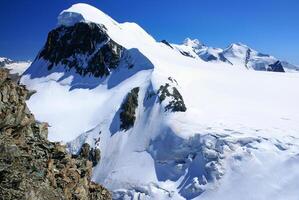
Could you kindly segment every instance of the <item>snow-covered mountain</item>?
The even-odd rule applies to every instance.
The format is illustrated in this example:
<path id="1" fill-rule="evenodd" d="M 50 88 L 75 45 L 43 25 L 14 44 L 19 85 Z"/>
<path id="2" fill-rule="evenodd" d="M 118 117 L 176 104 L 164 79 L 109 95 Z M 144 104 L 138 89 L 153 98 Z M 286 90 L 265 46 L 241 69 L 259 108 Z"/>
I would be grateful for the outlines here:
<path id="1" fill-rule="evenodd" d="M 13 74 L 22 75 L 31 64 L 31 61 L 14 61 L 10 59 L 4 57 L 0 57 L 0 67 L 3 67 L 9 69 L 11 74 Z"/>
<path id="2" fill-rule="evenodd" d="M 93 170 L 93 180 L 102 184 L 112 191 L 114 199 L 210 199 L 279 200 L 283 199 L 297 200 L 299 195 L 298 185 L 299 175 L 299 109 L 298 105 L 299 93 L 295 86 L 299 84 L 299 73 L 279 73 L 246 71 L 241 67 L 231 68 L 234 56 L 243 56 L 243 49 L 235 52 L 235 45 L 225 50 L 209 48 L 197 41 L 186 40 L 186 45 L 178 47 L 165 42 L 158 42 L 135 23 L 119 23 L 98 9 L 85 4 L 76 4 L 59 14 L 58 26 L 49 33 L 47 41 L 35 60 L 22 77 L 21 82 L 29 88 L 37 91 L 27 103 L 37 120 L 49 122 L 49 136 L 51 140 L 65 142 L 71 152 L 77 153 L 82 144 L 86 142 L 94 148 L 101 148 L 101 161 Z M 253 52 L 247 62 L 248 68 L 254 68 L 253 59 L 263 56 Z M 189 55 L 185 56 L 173 48 L 184 48 Z M 222 62 L 209 62 L 211 55 Z M 200 54 L 206 59 L 193 59 Z"/>
<path id="3" fill-rule="evenodd" d="M 241 43 L 235 43 L 231 45 L 225 49 L 209 47 L 205 45 L 196 39 L 194 40 L 187 38 L 181 45 L 173 44 L 169 44 L 170 47 L 179 52 L 183 55 L 195 58 L 196 59 L 201 59 L 208 62 L 223 62 L 228 63 L 234 67 L 249 69 L 260 71 L 287 72 L 299 72 L 299 67 L 291 64 L 285 61 L 281 61 L 275 57 L 265 54 L 259 52 Z"/>

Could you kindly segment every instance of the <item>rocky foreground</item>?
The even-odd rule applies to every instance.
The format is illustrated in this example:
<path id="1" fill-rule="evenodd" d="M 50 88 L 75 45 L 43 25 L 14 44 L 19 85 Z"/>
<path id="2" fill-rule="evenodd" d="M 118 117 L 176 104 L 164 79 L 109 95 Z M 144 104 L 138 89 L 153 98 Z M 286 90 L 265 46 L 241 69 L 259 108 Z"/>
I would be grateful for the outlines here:
<path id="1" fill-rule="evenodd" d="M 65 146 L 59 143 L 52 143 L 47 140 L 48 124 L 37 122 L 27 107 L 25 101 L 30 96 L 30 92 L 23 86 L 19 85 L 12 80 L 7 70 L 0 68 L 0 199 L 6 200 L 15 199 L 38 199 L 42 200 L 65 199 L 78 199 L 82 200 L 93 199 L 111 199 L 111 195 L 106 189 L 99 185 L 91 182 L 91 178 L 92 168 L 94 160 L 87 160 L 85 155 L 88 150 L 85 148 L 79 156 L 72 156 L 66 150 Z M 100 154 L 97 151 L 96 155 Z"/>

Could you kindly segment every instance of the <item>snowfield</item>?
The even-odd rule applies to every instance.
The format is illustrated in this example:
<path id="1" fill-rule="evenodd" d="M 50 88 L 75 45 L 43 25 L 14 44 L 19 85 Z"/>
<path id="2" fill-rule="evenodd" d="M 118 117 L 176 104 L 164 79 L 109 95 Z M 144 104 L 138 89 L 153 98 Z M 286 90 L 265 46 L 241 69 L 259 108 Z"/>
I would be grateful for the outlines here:
<path id="1" fill-rule="evenodd" d="M 22 75 L 27 69 L 31 64 L 31 62 L 27 61 L 29 62 L 17 62 L 10 64 L 9 64 L 4 67 L 10 70 L 10 73 L 15 74 Z"/>
<path id="2" fill-rule="evenodd" d="M 94 7 L 84 4 L 76 4 L 60 14 L 58 25 L 71 26 L 79 22 L 103 24 L 110 38 L 130 52 L 135 66 L 130 70 L 121 65 L 107 77 L 99 78 L 88 76 L 83 77 L 72 70 L 65 70 L 65 66 L 60 63 L 50 70 L 47 69 L 47 61 L 38 58 L 27 70 L 21 80 L 28 88 L 37 91 L 27 103 L 37 120 L 49 122 L 49 139 L 55 141 L 61 141 L 67 144 L 71 152 L 77 153 L 83 143 L 87 142 L 92 146 L 101 149 L 101 162 L 93 169 L 93 180 L 104 185 L 112 191 L 114 199 L 166 199 L 261 200 L 299 200 L 299 98 L 299 73 L 283 73 L 246 70 L 242 67 L 231 67 L 231 64 L 224 62 L 209 62 L 182 55 L 179 51 L 157 41 L 135 23 L 119 23 Z M 119 114 L 121 106 L 129 92 L 135 87 L 139 87 L 138 104 L 134 126 L 128 130 L 119 129 L 120 123 Z M 187 108 L 186 112 L 173 112 L 165 110 L 171 98 L 160 103 L 154 94 L 166 83 L 178 90 L 182 97 Z M 101 142 L 95 142 L 99 137 Z"/>
<path id="3" fill-rule="evenodd" d="M 31 64 L 31 62 L 29 61 L 13 61 L 10 59 L 4 57 L 0 57 L 0 67 L 3 67 L 9 69 L 11 74 L 13 74 L 22 75 L 28 68 Z"/>

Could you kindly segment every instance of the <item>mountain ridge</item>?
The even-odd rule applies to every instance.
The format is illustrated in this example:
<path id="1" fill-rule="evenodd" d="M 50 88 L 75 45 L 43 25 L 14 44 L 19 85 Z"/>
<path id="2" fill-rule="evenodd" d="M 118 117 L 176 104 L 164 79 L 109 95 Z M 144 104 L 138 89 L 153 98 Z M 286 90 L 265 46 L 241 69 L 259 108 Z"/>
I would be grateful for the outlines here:
<path id="1" fill-rule="evenodd" d="M 61 199 L 71 200 L 72 199 L 101 199 L 106 200 L 111 199 L 110 193 L 102 186 L 91 182 L 91 177 L 92 163 L 82 154 L 76 157 L 69 154 L 64 145 L 57 142 L 49 142 L 47 138 L 48 134 L 48 124 L 37 121 L 29 110 L 25 101 L 29 99 L 32 94 L 25 87 L 18 84 L 12 80 L 8 70 L 0 68 L 0 117 L 1 115 L 0 127 L 0 199 L 6 200 L 23 199 L 29 200 L 36 199 L 46 200 Z M 88 147 L 87 152 L 91 151 Z"/>
<path id="2" fill-rule="evenodd" d="M 205 61 L 209 62 L 213 62 L 219 61 L 226 62 L 234 66 L 239 67 L 243 67 L 247 69 L 251 69 L 259 71 L 290 72 L 295 72 L 299 71 L 299 67 L 291 64 L 285 61 L 280 60 L 270 55 L 261 53 L 244 44 L 240 42 L 231 44 L 227 47 L 223 49 L 219 48 L 208 47 L 202 43 L 197 39 L 193 40 L 187 37 L 182 44 L 183 45 L 172 44 L 176 49 L 184 55 L 195 58 L 199 58 Z M 269 65 L 273 65 L 272 66 L 276 64 L 274 68 Z M 276 63 L 279 61 L 279 64 Z"/>
<path id="3" fill-rule="evenodd" d="M 298 85 L 298 73 L 276 73 L 248 71 L 243 68 L 232 68 L 230 62 L 209 62 L 184 56 L 164 43 L 157 42 L 139 26 L 133 23 L 118 23 L 97 9 L 85 4 L 77 4 L 62 12 L 59 24 L 77 35 L 69 39 L 70 43 L 66 43 L 59 37 L 50 44 L 61 43 L 65 49 L 75 45 L 74 51 L 61 59 L 56 59 L 54 50 L 47 56 L 38 57 L 22 77 L 21 82 L 30 89 L 38 91 L 28 101 L 29 107 L 39 120 L 49 122 L 49 136 L 51 140 L 65 142 L 70 152 L 77 153 L 86 142 L 93 148 L 101 149 L 101 162 L 93 168 L 92 180 L 103 185 L 112 191 L 114 199 L 194 199 L 266 199 L 270 197 L 277 200 L 287 193 L 289 199 L 296 199 L 299 192 L 291 187 L 298 181 L 297 159 L 299 150 L 298 119 L 297 105 L 298 93 L 289 86 Z M 105 41 L 113 41 L 127 52 L 130 58 L 128 66 L 124 54 L 118 52 L 117 66 L 112 68 L 110 54 L 115 48 L 105 49 L 107 61 L 103 62 L 101 54 L 101 41 L 94 40 L 102 30 L 106 33 Z M 81 41 L 82 35 L 72 29 L 82 23 L 89 25 L 93 24 L 100 27 L 96 35 L 87 35 L 87 41 L 95 41 L 95 47 L 90 52 L 77 43 L 76 36 Z M 92 66 L 88 61 L 90 55 L 101 60 L 99 68 L 104 67 L 110 72 L 98 78 L 93 73 L 81 74 L 72 66 L 72 61 L 82 64 L 82 68 Z M 225 60 L 214 49 L 210 48 L 215 57 Z M 271 171 L 276 171 L 277 176 L 272 176 Z M 61 36 L 67 33 L 63 31 L 57 35 Z M 41 50 L 53 46 L 45 45 Z M 54 55 L 55 59 L 47 59 Z M 284 192 L 278 188 L 285 188 Z M 191 52 L 192 57 L 196 52 Z"/>
<path id="4" fill-rule="evenodd" d="M 9 69 L 11 74 L 15 74 L 19 76 L 23 74 L 31 64 L 31 61 L 15 61 L 5 57 L 0 57 L 0 67 L 3 68 Z"/>

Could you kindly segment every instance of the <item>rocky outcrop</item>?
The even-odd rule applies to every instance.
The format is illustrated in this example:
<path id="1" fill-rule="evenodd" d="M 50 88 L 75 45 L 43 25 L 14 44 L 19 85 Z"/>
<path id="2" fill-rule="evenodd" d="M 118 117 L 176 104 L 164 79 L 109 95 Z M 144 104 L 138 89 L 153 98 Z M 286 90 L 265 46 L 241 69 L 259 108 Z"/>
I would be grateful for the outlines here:
<path id="1" fill-rule="evenodd" d="M 44 47 L 38 56 L 38 59 L 43 59 L 48 61 L 48 70 L 52 69 L 56 65 L 60 64 L 70 69 L 75 69 L 76 73 L 84 76 L 87 75 L 92 75 L 96 77 L 101 77 L 109 75 L 111 70 L 117 67 L 123 54 L 124 48 L 110 39 L 106 32 L 106 28 L 104 26 L 93 23 L 85 23 L 81 22 L 71 26 L 61 26 L 51 31 L 48 35 L 47 41 Z"/>
<path id="2" fill-rule="evenodd" d="M 111 195 L 106 189 L 101 186 L 91 182 L 92 162 L 81 157 L 77 158 L 73 158 L 66 150 L 65 146 L 59 143 L 51 143 L 47 139 L 48 124 L 37 122 L 26 106 L 25 102 L 28 97 L 29 93 L 24 86 L 18 85 L 10 79 L 7 70 L 0 69 L 0 165 L 0 199 L 6 200 L 17 199 L 35 200 L 36 199 L 45 200 L 62 199 L 60 200 L 81 199 L 85 200 L 92 199 L 111 199 Z"/>
<path id="3" fill-rule="evenodd" d="M 172 85 L 175 83 L 177 84 L 176 80 L 170 77 L 167 79 L 171 82 L 167 83 L 164 84 L 166 85 L 161 85 L 157 93 L 159 98 L 160 103 L 162 103 L 164 101 L 168 101 L 168 103 L 165 107 L 165 111 L 178 112 L 184 112 L 188 109 L 186 107 L 182 96 L 176 87 L 170 85 Z"/>
<path id="4" fill-rule="evenodd" d="M 99 163 L 101 156 L 100 150 L 96 148 L 91 148 L 89 144 L 88 143 L 84 143 L 81 148 L 80 153 L 79 151 L 79 156 L 85 159 L 87 159 L 92 162 L 93 166 L 95 166 Z"/>
<path id="5" fill-rule="evenodd" d="M 130 93 L 127 96 L 124 102 L 121 107 L 120 118 L 121 122 L 120 129 L 123 130 L 127 130 L 134 126 L 134 125 L 136 118 L 135 113 L 136 109 L 138 106 L 138 99 L 139 87 L 135 87 L 137 88 L 132 89 Z"/>
<path id="6" fill-rule="evenodd" d="M 278 61 L 273 64 L 269 65 L 269 69 L 268 67 L 267 71 L 280 72 L 285 72 L 285 71 L 281 62 L 279 61 Z"/>
<path id="7" fill-rule="evenodd" d="M 163 43 L 172 49 L 173 49 L 173 48 L 170 43 L 166 40 L 162 40 L 161 43 Z"/>
<path id="8" fill-rule="evenodd" d="M 182 50 L 178 51 L 184 56 L 194 58 L 196 58 L 188 52 Z"/>

